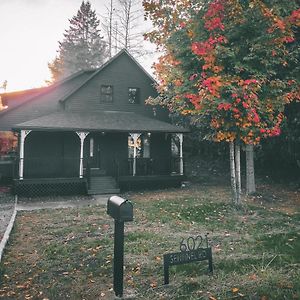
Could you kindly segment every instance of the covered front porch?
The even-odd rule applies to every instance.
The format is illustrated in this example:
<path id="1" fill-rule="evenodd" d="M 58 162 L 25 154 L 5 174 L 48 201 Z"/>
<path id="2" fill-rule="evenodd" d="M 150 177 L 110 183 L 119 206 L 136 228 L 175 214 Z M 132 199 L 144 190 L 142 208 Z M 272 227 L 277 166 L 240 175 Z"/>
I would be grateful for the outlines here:
<path id="1" fill-rule="evenodd" d="M 96 124 L 91 125 L 91 115 L 82 118 L 82 114 L 79 116 L 74 113 L 55 114 L 24 123 L 15 128 L 19 133 L 19 148 L 18 177 L 15 181 L 16 191 L 22 191 L 30 189 L 30 184 L 37 186 L 40 182 L 44 187 L 48 182 L 53 186 L 57 183 L 64 183 L 63 186 L 69 186 L 72 182 L 81 185 L 85 185 L 85 191 L 90 194 L 119 192 L 119 188 L 128 189 L 153 183 L 161 183 L 161 187 L 169 182 L 181 182 L 184 177 L 183 142 L 183 129 L 160 121 L 150 119 L 145 117 L 137 116 L 138 124 L 143 119 L 143 124 L 138 131 L 138 126 L 133 126 L 135 114 L 118 112 L 114 114 L 97 113 L 98 118 L 93 114 Z M 108 128 L 105 118 L 109 117 L 113 125 Z M 71 127 L 75 120 L 78 116 L 76 127 Z"/>

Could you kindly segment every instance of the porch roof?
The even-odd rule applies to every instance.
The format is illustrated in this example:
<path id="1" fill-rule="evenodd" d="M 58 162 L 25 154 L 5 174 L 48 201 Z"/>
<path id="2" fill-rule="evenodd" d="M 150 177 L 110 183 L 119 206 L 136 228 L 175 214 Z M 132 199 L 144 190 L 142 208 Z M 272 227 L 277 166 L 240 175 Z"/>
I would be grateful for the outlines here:
<path id="1" fill-rule="evenodd" d="M 20 130 L 22 129 L 27 130 L 52 131 L 98 131 L 146 132 L 156 132 L 179 133 L 189 132 L 188 129 L 174 125 L 131 112 L 113 111 L 89 112 L 72 112 L 64 111 L 62 112 L 58 112 L 41 117 L 22 123 L 15 125 L 13 129 Z"/>

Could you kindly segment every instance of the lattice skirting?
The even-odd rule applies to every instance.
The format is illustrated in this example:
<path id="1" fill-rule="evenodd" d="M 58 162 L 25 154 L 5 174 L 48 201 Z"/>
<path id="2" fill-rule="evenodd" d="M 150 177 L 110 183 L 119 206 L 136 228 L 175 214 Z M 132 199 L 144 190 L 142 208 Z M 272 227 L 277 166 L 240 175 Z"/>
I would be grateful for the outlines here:
<path id="1" fill-rule="evenodd" d="M 87 194 L 87 186 L 86 179 L 74 178 L 60 178 L 56 179 L 48 178 L 43 178 L 41 179 L 34 179 L 14 180 L 14 185 L 13 189 L 14 193 L 20 196 L 32 197 L 43 196 L 52 195 L 50 196 L 60 195 L 64 195 Z"/>

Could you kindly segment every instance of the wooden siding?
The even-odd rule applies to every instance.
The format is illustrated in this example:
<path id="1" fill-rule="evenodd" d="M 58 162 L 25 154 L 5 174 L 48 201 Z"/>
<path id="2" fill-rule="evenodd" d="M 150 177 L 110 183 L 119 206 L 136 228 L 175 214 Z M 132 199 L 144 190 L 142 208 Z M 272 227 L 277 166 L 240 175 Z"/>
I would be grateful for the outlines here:
<path id="1" fill-rule="evenodd" d="M 127 111 L 145 114 L 153 117 L 153 106 L 145 106 L 145 100 L 150 96 L 156 96 L 157 92 L 153 86 L 154 82 L 141 70 L 139 66 L 135 64 L 129 56 L 125 53 L 123 53 L 104 68 L 93 78 L 84 85 L 76 92 L 67 99 L 65 103 L 65 109 L 76 112 L 81 111 Z M 113 85 L 113 103 L 105 103 L 101 102 L 101 97 L 100 93 L 101 89 L 101 85 Z M 128 100 L 128 87 L 136 87 L 140 89 L 140 104 L 130 104 Z"/>

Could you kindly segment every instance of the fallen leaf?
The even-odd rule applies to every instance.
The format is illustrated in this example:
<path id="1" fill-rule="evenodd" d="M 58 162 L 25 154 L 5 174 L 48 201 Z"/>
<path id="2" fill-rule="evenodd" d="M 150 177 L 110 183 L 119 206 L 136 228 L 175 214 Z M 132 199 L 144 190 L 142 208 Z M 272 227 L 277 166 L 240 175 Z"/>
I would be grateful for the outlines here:
<path id="1" fill-rule="evenodd" d="M 253 274 L 249 276 L 249 279 L 254 280 L 258 279 L 257 278 L 257 275 L 255 274 Z"/>
<path id="2" fill-rule="evenodd" d="M 239 289 L 235 287 L 233 288 L 232 289 L 232 293 L 236 293 L 240 290 Z"/>

